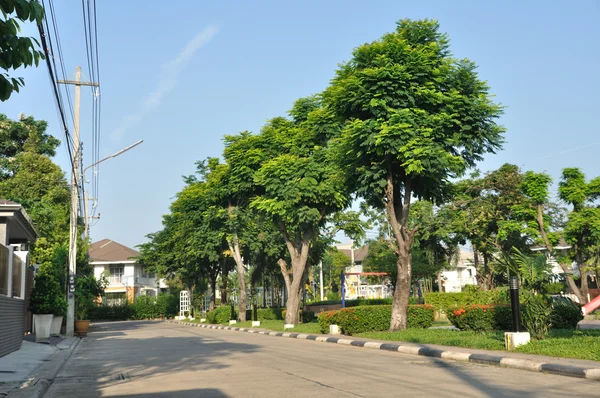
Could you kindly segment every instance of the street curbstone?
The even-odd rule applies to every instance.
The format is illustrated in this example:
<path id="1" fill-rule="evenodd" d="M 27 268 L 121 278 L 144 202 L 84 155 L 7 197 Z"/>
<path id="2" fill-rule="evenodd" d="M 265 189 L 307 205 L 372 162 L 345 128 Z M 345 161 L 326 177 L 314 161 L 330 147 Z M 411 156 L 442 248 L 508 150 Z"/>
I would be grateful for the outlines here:
<path id="1" fill-rule="evenodd" d="M 411 346 L 406 346 L 400 345 L 397 350 L 397 351 L 405 354 L 416 355 L 420 355 L 420 353 L 421 347 Z"/>
<path id="2" fill-rule="evenodd" d="M 345 339 L 338 339 L 337 342 L 337 344 L 350 345 L 354 342 L 353 340 Z"/>
<path id="3" fill-rule="evenodd" d="M 501 367 L 506 367 L 518 369 L 539 372 L 542 365 L 542 363 L 532 362 L 534 361 L 523 359 L 516 358 L 512 358 L 504 357 L 500 362 Z"/>
<path id="4" fill-rule="evenodd" d="M 600 381 L 600 369 L 586 369 L 585 372 L 585 378 L 588 379 L 592 380 L 596 380 Z"/>
<path id="5" fill-rule="evenodd" d="M 600 368 L 585 368 L 577 366 L 538 362 L 526 359 L 515 358 L 484 354 L 450 351 L 427 347 L 412 346 L 399 344 L 345 339 L 320 335 L 302 334 L 283 332 L 266 331 L 244 328 L 235 328 L 211 325 L 183 323 L 176 321 L 165 321 L 169 323 L 200 327 L 210 329 L 216 329 L 238 331 L 249 333 L 317 341 L 389 351 L 395 351 L 406 354 L 439 358 L 457 361 L 474 363 L 541 373 L 548 373 L 562 376 L 583 378 L 600 381 Z"/>
<path id="6" fill-rule="evenodd" d="M 376 349 L 380 349 L 381 345 L 381 343 L 371 342 L 364 342 L 364 343 L 363 347 L 367 348 Z"/>
<path id="7" fill-rule="evenodd" d="M 469 353 L 457 352 L 449 351 L 446 351 L 442 352 L 441 357 L 443 359 L 448 359 L 457 361 L 468 362 L 471 354 Z"/>

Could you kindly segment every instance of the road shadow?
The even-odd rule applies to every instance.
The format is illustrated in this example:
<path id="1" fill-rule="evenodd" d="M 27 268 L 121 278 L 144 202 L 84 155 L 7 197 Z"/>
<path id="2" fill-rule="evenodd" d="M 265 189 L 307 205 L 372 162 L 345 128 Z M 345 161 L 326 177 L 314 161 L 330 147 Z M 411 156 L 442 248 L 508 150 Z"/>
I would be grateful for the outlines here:
<path id="1" fill-rule="evenodd" d="M 196 398 L 200 397 L 205 398 L 225 398 L 230 397 L 218 389 L 208 388 L 198 388 L 200 389 L 180 390 L 171 392 L 149 393 L 140 394 L 124 395 L 112 395 L 112 397 L 129 398 L 141 398 L 145 397 L 156 398 Z"/>
<path id="2" fill-rule="evenodd" d="M 200 372 L 204 370 L 222 370 L 230 366 L 225 359 L 233 355 L 245 354 L 258 351 L 261 347 L 253 344 L 234 343 L 199 335 L 187 328 L 178 330 L 179 336 L 172 337 L 173 325 L 157 322 L 117 322 L 98 325 L 80 343 L 51 386 L 45 397 L 84 397 L 89 398 L 102 396 L 105 389 L 128 383 L 143 381 L 151 377 L 176 377 L 179 372 Z M 181 397 L 203 396 L 225 397 L 222 392 L 212 389 L 193 389 L 188 391 L 177 391 L 152 394 L 124 395 L 134 397 L 150 396 Z M 132 335 L 127 331 L 138 330 Z"/>

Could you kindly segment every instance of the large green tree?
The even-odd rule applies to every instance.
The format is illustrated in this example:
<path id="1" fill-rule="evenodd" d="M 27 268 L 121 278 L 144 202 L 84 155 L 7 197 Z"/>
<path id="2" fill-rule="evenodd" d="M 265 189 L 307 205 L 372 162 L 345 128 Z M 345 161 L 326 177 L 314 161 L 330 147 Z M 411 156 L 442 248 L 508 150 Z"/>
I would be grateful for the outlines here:
<path id="1" fill-rule="evenodd" d="M 559 195 L 562 200 L 572 206 L 572 211 L 568 213 L 568 220 L 565 227 L 565 239 L 573 245 L 572 256 L 576 263 L 581 277 L 581 287 L 580 292 L 583 304 L 588 301 L 588 281 L 586 264 L 593 258 L 600 242 L 600 209 L 594 203 L 600 196 L 600 176 L 587 182 L 584 173 L 577 168 L 565 168 L 562 173 L 561 179 L 559 183 Z"/>
<path id="2" fill-rule="evenodd" d="M 485 153 L 496 151 L 501 146 L 503 129 L 494 122 L 502 113 L 501 107 L 491 101 L 487 84 L 478 78 L 475 64 L 467 59 L 457 60 L 451 56 L 448 37 L 439 31 L 438 22 L 429 20 L 414 21 L 402 19 L 394 32 L 384 35 L 380 40 L 360 46 L 354 50 L 351 60 L 340 67 L 324 96 L 327 107 L 345 122 L 342 134 L 335 146 L 338 164 L 345 172 L 347 184 L 373 207 L 385 209 L 397 244 L 397 278 L 390 326 L 390 330 L 405 329 L 407 324 L 407 312 L 412 271 L 411 248 L 417 228 L 409 228 L 410 205 L 413 197 L 440 202 L 451 194 L 451 179 L 458 177 L 482 158 Z"/>
<path id="3" fill-rule="evenodd" d="M 42 51 L 38 50 L 39 44 L 35 38 L 24 37 L 19 35 L 22 23 L 27 21 L 41 23 L 44 15 L 44 9 L 37 0 L 1 0 L 0 6 L 0 101 L 5 101 L 10 98 L 13 91 L 19 91 L 19 89 L 24 83 L 24 79 L 20 77 L 10 77 L 9 71 L 20 68 L 39 64 L 40 59 L 44 59 L 44 55 Z"/>
<path id="4" fill-rule="evenodd" d="M 285 242 L 289 257 L 280 259 L 279 264 L 288 294 L 286 306 L 286 323 L 295 324 L 299 323 L 299 313 L 300 293 L 311 248 L 319 237 L 320 229 L 326 226 L 332 215 L 344 209 L 349 205 L 350 197 L 337 168 L 330 160 L 327 144 L 328 140 L 338 132 L 337 125 L 328 113 L 321 107 L 319 98 L 311 97 L 297 101 L 290 112 L 291 118 L 274 118 L 263 128 L 254 148 L 273 152 L 261 164 L 254 176 L 254 182 L 260 188 L 250 205 L 270 220 L 279 228 Z"/>

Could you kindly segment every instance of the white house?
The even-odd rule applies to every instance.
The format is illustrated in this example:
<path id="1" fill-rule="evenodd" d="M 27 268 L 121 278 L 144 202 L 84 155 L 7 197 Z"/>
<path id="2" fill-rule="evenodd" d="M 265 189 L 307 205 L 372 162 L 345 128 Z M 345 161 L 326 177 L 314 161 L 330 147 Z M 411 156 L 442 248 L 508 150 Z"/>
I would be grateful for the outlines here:
<path id="1" fill-rule="evenodd" d="M 445 292 L 461 292 L 466 285 L 477 285 L 476 274 L 476 269 L 474 265 L 474 256 L 473 252 L 460 249 L 455 259 L 456 263 L 456 269 L 442 271 L 441 276 Z"/>
<path id="2" fill-rule="evenodd" d="M 456 260 L 456 269 L 442 271 L 441 276 L 443 285 L 445 292 L 461 292 L 465 285 L 477 285 L 476 270 L 474 263 L 474 257 L 472 252 L 461 249 Z M 392 291 L 387 277 L 382 277 L 380 282 L 373 285 L 366 283 L 366 278 L 358 275 L 349 275 L 345 277 L 346 283 L 346 298 L 351 299 L 358 297 L 371 298 L 378 298 L 391 297 Z M 368 253 L 368 245 L 358 248 L 354 248 L 350 242 L 349 244 L 336 245 L 337 250 L 347 255 L 351 261 L 351 266 L 345 268 L 346 273 L 355 274 L 363 272 L 362 262 Z"/>
<path id="3" fill-rule="evenodd" d="M 167 287 L 164 279 L 157 279 L 155 274 L 147 273 L 141 264 L 136 264 L 136 259 L 139 255 L 139 252 L 106 238 L 92 244 L 89 249 L 90 264 L 94 267 L 94 273 L 97 279 L 103 274 L 108 275 L 109 285 L 106 287 L 104 300 L 109 304 L 115 304 L 127 300 L 132 303 L 138 295 L 156 296 L 160 292 Z"/>

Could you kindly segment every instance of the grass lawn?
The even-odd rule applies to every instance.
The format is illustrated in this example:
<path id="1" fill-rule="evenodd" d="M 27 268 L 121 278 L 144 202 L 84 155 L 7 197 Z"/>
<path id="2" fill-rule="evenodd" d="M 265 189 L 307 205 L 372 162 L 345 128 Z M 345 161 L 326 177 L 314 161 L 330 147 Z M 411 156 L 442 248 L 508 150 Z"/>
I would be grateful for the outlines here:
<path id="1" fill-rule="evenodd" d="M 297 326 L 292 329 L 285 330 L 286 332 L 303 333 L 311 333 L 316 334 L 320 333 L 319 325 L 315 320 L 314 322 L 297 324 Z M 284 332 L 284 320 L 265 320 L 267 321 L 261 321 L 260 329 L 265 329 Z M 251 328 L 252 322 L 250 321 L 246 321 L 244 322 L 239 322 L 231 326 L 238 327 Z M 227 324 L 222 325 L 229 326 L 228 322 Z"/>
<path id="2" fill-rule="evenodd" d="M 466 331 L 458 331 L 438 329 L 434 330 L 409 329 L 404 331 L 390 332 L 372 332 L 359 334 L 358 337 L 370 338 L 380 340 L 387 340 L 461 347 L 468 348 L 494 350 L 504 350 L 504 332 L 477 333 Z M 557 357 L 565 357 L 600 361 L 600 330 L 553 330 L 546 339 L 533 341 L 526 345 L 517 348 L 517 352 Z"/>
<path id="3" fill-rule="evenodd" d="M 564 357 L 600 361 L 600 330 L 555 330 L 550 333 L 550 336 L 543 340 L 533 341 L 526 345 L 517 348 L 518 352 L 558 357 Z"/>
<path id="4" fill-rule="evenodd" d="M 502 332 L 486 333 L 478 333 L 466 331 L 459 331 L 440 329 L 408 329 L 403 331 L 389 332 L 370 332 L 358 334 L 357 337 L 369 338 L 380 340 L 388 340 L 427 344 L 433 344 L 491 350 L 500 350 L 504 349 L 504 336 Z"/>

